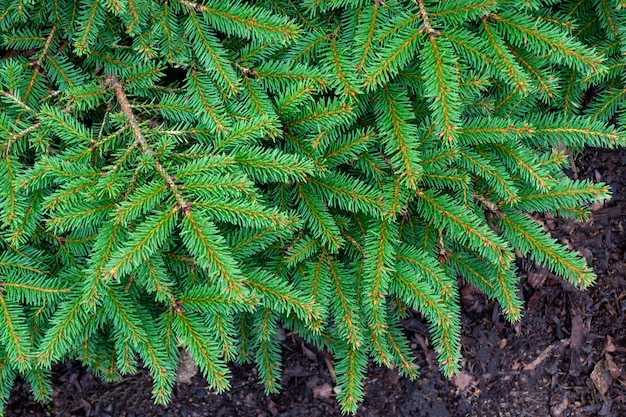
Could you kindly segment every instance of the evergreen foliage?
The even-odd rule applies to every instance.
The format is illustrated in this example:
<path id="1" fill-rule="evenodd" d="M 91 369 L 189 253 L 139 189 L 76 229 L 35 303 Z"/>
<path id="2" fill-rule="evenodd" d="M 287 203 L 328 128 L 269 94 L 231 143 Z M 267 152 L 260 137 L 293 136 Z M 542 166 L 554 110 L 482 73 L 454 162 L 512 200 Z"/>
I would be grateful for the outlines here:
<path id="1" fill-rule="evenodd" d="M 408 308 L 419 311 L 428 322 L 442 372 L 450 376 L 460 369 L 460 310 L 457 279 L 464 279 L 498 302 L 510 322 L 522 316 L 522 304 L 517 294 L 516 250 L 582 289 L 593 283 L 594 275 L 583 258 L 549 236 L 531 217 L 536 211 L 585 220 L 590 204 L 609 197 L 607 185 L 568 179 L 561 170 L 568 165 L 567 149 L 623 145 L 626 135 L 616 127 L 626 123 L 626 3 L 618 0 L 305 0 L 215 1 L 91 0 L 0 1 L 0 409 L 18 375 L 30 382 L 36 399 L 50 398 L 50 365 L 74 358 L 106 380 L 114 381 L 144 365 L 153 374 L 155 402 L 169 401 L 181 348 L 187 350 L 215 391 L 228 390 L 228 361 L 254 362 L 267 392 L 280 389 L 279 323 L 335 356 L 338 399 L 344 412 L 354 412 L 360 400 L 369 359 L 414 378 L 417 374 L 409 344 L 402 331 L 402 318 Z"/>

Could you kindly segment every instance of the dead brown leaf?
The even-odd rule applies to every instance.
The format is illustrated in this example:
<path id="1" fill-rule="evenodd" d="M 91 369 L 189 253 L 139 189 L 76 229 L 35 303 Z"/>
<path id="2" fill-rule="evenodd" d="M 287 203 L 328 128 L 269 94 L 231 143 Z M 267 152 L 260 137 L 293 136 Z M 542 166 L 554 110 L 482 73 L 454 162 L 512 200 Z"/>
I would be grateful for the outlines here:
<path id="1" fill-rule="evenodd" d="M 275 403 L 270 399 L 267 404 L 267 408 L 271 415 L 274 416 L 278 415 L 278 410 Z"/>
<path id="2" fill-rule="evenodd" d="M 333 392 L 333 389 L 330 384 L 326 383 L 324 383 L 324 384 L 313 387 L 312 390 L 315 398 L 325 399 L 330 398 Z"/>
<path id="3" fill-rule="evenodd" d="M 609 373 L 612 377 L 614 379 L 616 379 L 624 376 L 619 367 L 613 360 L 612 356 L 608 354 L 605 354 L 605 368 Z"/>
<path id="4" fill-rule="evenodd" d="M 458 388 L 462 391 L 466 390 L 474 381 L 474 379 L 470 374 L 465 371 L 462 371 L 454 377 L 453 382 Z"/>
<path id="5" fill-rule="evenodd" d="M 561 400 L 550 408 L 550 413 L 552 417 L 562 417 L 564 413 L 564 411 L 568 408 L 569 404 L 569 400 L 566 394 L 565 395 L 559 396 Z"/>
<path id="6" fill-rule="evenodd" d="M 533 288 L 537 289 L 542 287 L 548 275 L 548 269 L 545 267 L 538 267 L 536 271 L 529 272 L 528 277 L 528 281 Z"/>
<path id="7" fill-rule="evenodd" d="M 547 359 L 552 353 L 552 352 L 570 344 L 570 339 L 563 339 L 549 346 L 543 351 L 530 363 L 523 366 L 523 371 L 531 371 L 535 370 L 537 366 Z"/>
<path id="8" fill-rule="evenodd" d="M 596 388 L 603 397 L 609 389 L 612 379 L 610 375 L 607 371 L 604 366 L 604 360 L 600 360 L 600 361 L 596 363 L 590 377 L 594 384 Z"/>
<path id="9" fill-rule="evenodd" d="M 302 345 L 302 350 L 304 354 L 308 359 L 312 361 L 316 361 L 317 360 L 317 356 L 316 355 L 313 351 L 309 349 L 303 344 Z"/>

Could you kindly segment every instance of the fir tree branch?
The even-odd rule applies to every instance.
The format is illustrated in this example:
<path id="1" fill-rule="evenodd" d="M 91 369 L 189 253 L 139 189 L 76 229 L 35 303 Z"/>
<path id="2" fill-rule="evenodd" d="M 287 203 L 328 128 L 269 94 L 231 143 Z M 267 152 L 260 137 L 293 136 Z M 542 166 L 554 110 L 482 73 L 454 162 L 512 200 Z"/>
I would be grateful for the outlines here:
<path id="1" fill-rule="evenodd" d="M 243 276 L 238 264 L 231 256 L 223 240 L 214 224 L 201 212 L 189 211 L 184 215 L 182 232 L 183 242 L 188 249 L 196 258 L 199 265 L 217 276 L 222 282 L 221 289 L 227 294 L 235 294 L 243 296 L 242 290 L 243 286 Z"/>
<path id="2" fill-rule="evenodd" d="M 452 46 L 447 39 L 429 35 L 427 43 L 422 52 L 422 59 L 424 63 L 425 89 L 426 96 L 432 100 L 430 106 L 432 110 L 434 124 L 439 131 L 439 136 L 443 137 L 448 146 L 454 147 L 456 143 L 457 132 L 460 122 L 458 74 L 456 72 L 457 63 L 454 58 Z"/>
<path id="3" fill-rule="evenodd" d="M 105 17 L 105 9 L 102 5 L 100 0 L 96 0 L 92 1 L 85 1 L 79 2 L 83 8 L 80 14 L 80 18 L 78 27 L 74 34 L 75 39 L 74 44 L 76 52 L 80 55 L 90 52 L 90 44 L 93 44 L 97 34 L 97 29 L 104 23 Z"/>
<path id="4" fill-rule="evenodd" d="M 257 330 L 255 339 L 256 349 L 256 361 L 261 380 L 264 385 L 266 394 L 275 393 L 281 388 L 278 381 L 282 373 L 282 369 L 278 360 L 280 347 L 276 336 L 277 326 L 276 316 L 270 308 L 265 308 L 257 314 L 256 326 Z"/>
<path id="5" fill-rule="evenodd" d="M 0 35 L 7 50 L 0 62 L 0 209 L 0 293 L 0 408 L 18 376 L 30 384 L 37 399 L 50 395 L 50 367 L 59 361 L 75 359 L 111 380 L 145 365 L 154 377 L 154 398 L 165 403 L 174 386 L 180 346 L 192 355 L 212 387 L 227 389 L 228 361 L 254 361 L 267 391 L 277 390 L 282 367 L 276 329 L 282 324 L 307 342 L 333 353 L 337 375 L 337 398 L 343 411 L 355 411 L 364 394 L 363 384 L 369 360 L 393 366 L 409 378 L 417 374 L 399 317 L 410 307 L 426 318 L 440 367 L 447 376 L 459 370 L 461 314 L 457 277 L 462 277 L 498 303 L 509 321 L 520 317 L 514 250 L 583 288 L 595 278 L 583 259 L 549 236 L 527 213 L 542 212 L 579 220 L 590 214 L 589 206 L 610 197 L 607 185 L 569 179 L 561 172 L 569 160 L 562 149 L 626 144 L 624 131 L 624 20 L 608 0 L 409 0 L 272 0 L 266 1 L 204 0 L 0 0 Z"/>
<path id="6" fill-rule="evenodd" d="M 53 25 L 52 29 L 51 29 L 49 34 L 45 40 L 45 43 L 36 61 L 31 64 L 34 69 L 33 74 L 29 82 L 26 90 L 23 95 L 23 101 L 27 102 L 31 93 L 34 86 L 35 86 L 37 77 L 41 74 L 41 67 L 43 59 L 47 57 L 47 54 L 54 36 L 56 32 L 57 26 Z"/>
<path id="7" fill-rule="evenodd" d="M 524 45 L 524 47 L 533 49 L 540 53 L 548 53 L 555 51 L 561 55 L 562 59 L 566 64 L 569 63 L 580 70 L 585 69 L 582 64 L 592 72 L 600 71 L 604 70 L 601 60 L 588 52 L 589 48 L 569 38 L 563 36 L 555 30 L 551 30 L 551 28 L 539 26 L 528 19 L 526 20 L 519 16 L 509 15 L 502 13 L 498 14 L 494 13 L 489 16 L 499 24 L 508 26 L 512 30 L 519 31 L 519 33 L 524 35 L 524 39 L 513 37 L 520 45 Z"/>
<path id="8" fill-rule="evenodd" d="M 429 14 L 433 17 L 445 17 L 453 15 L 460 15 L 464 21 L 469 18 L 468 14 L 474 19 L 476 14 L 479 16 L 485 13 L 492 7 L 497 6 L 497 0 L 472 0 L 470 1 L 452 1 L 440 3 L 436 11 Z"/>
<path id="9" fill-rule="evenodd" d="M 280 34 L 286 40 L 296 37 L 298 33 L 298 27 L 289 21 L 285 22 L 272 21 L 263 16 L 260 18 L 256 15 L 260 10 L 249 9 L 245 8 L 240 4 L 234 7 L 229 4 L 224 5 L 220 8 L 221 3 L 217 2 L 215 7 L 185 0 L 180 0 L 180 3 L 191 9 L 221 18 L 241 28 L 240 33 L 245 33 L 247 30 L 254 34 L 255 29 L 269 34 L 274 33 Z"/>
<path id="10" fill-rule="evenodd" d="M 145 139 L 142 131 L 132 111 L 132 107 L 128 99 L 119 79 L 115 76 L 105 76 L 105 85 L 113 88 L 119 104 L 123 113 L 126 117 L 135 137 L 135 141 L 139 144 L 143 152 L 150 156 L 154 161 L 154 167 L 164 180 L 174 195 L 180 209 L 183 214 L 190 210 L 191 204 L 185 201 L 181 196 L 179 188 L 174 181 L 172 176 L 167 173 L 159 161 L 155 158 L 155 153 L 148 144 Z"/>
<path id="11" fill-rule="evenodd" d="M 450 311 L 445 306 L 425 283 L 421 281 L 415 273 L 408 268 L 402 267 L 393 276 L 391 288 L 394 293 L 402 297 L 408 304 L 425 315 L 431 326 L 431 334 L 437 341 L 438 359 L 446 374 L 451 375 L 455 373 L 459 367 L 460 337 L 460 324 L 457 317 Z"/>
<path id="12" fill-rule="evenodd" d="M 364 69 L 365 63 L 372 47 L 378 14 L 378 10 L 383 1 L 379 0 L 376 0 L 373 5 L 368 8 L 366 12 L 371 13 L 370 21 L 367 21 L 367 25 L 359 25 L 364 27 L 366 36 L 363 43 L 363 49 L 361 53 L 361 56 L 356 66 L 358 73 Z M 362 14 L 366 14 L 363 11 Z"/>
<path id="13" fill-rule="evenodd" d="M 337 362 L 336 372 L 340 374 L 337 379 L 337 385 L 340 389 L 337 395 L 341 405 L 342 412 L 349 413 L 356 413 L 358 404 L 363 400 L 364 392 L 364 388 L 363 381 L 366 375 L 367 367 L 367 359 L 365 355 L 358 346 L 349 345 L 338 352 L 339 359 Z"/>
<path id="14" fill-rule="evenodd" d="M 2 324 L 2 332 L 5 336 L 3 339 L 7 346 L 9 355 L 14 363 L 16 363 L 19 369 L 23 371 L 29 368 L 31 359 L 29 353 L 30 349 L 27 339 L 23 319 L 14 306 L 10 306 L 5 297 L 4 291 L 2 286 L 0 286 L 0 324 Z"/>
<path id="15" fill-rule="evenodd" d="M 419 176 L 421 173 L 421 167 L 419 164 L 419 153 L 417 150 L 417 131 L 414 126 L 408 122 L 409 113 L 408 105 L 409 101 L 405 91 L 403 91 L 396 86 L 384 86 L 382 90 L 381 98 L 378 111 L 379 127 L 382 135 L 387 138 L 388 145 L 387 147 L 389 154 L 395 154 L 392 160 L 394 164 L 394 171 L 402 176 L 404 180 L 408 182 L 409 187 L 414 188 L 417 186 Z"/>
<path id="16" fill-rule="evenodd" d="M 227 365 L 219 358 L 215 344 L 208 335 L 205 326 L 201 325 L 193 315 L 184 313 L 183 309 L 178 309 L 174 319 L 173 326 L 177 334 L 196 362 L 201 368 L 203 374 L 209 383 L 211 387 L 219 393 L 226 390 L 231 386 L 227 378 L 228 370 Z"/>
<path id="17" fill-rule="evenodd" d="M 373 90 L 378 86 L 386 84 L 391 78 L 394 73 L 404 68 L 416 52 L 416 45 L 422 32 L 421 30 L 407 30 L 400 35 L 394 38 L 394 42 L 390 42 L 379 56 L 377 56 L 376 61 L 366 69 L 365 80 L 363 84 L 369 91 Z"/>
<path id="18" fill-rule="evenodd" d="M 494 31 L 490 25 L 487 18 L 485 16 L 482 20 L 482 28 L 489 44 L 493 49 L 500 65 L 502 69 L 512 80 L 516 89 L 526 92 L 528 88 L 528 80 L 526 75 L 516 62 L 512 58 L 511 53 L 506 48 L 502 40 Z"/>
<path id="19" fill-rule="evenodd" d="M 336 311 L 335 314 L 337 318 L 341 318 L 337 322 L 338 331 L 341 337 L 354 349 L 359 349 L 363 343 L 363 331 L 360 324 L 359 316 L 357 310 L 358 306 L 352 296 L 351 289 L 346 285 L 342 276 L 342 269 L 339 264 L 328 256 L 324 256 L 330 272 L 330 276 L 334 291 L 334 295 L 333 306 Z"/>

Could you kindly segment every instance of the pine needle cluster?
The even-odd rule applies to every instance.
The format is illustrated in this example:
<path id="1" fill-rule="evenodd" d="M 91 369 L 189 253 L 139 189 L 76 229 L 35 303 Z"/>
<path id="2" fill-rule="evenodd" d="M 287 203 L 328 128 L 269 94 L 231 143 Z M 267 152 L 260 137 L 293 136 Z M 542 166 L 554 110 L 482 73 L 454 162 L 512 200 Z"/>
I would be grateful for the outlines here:
<path id="1" fill-rule="evenodd" d="M 334 356 L 337 375 L 337 396 L 344 412 L 354 412 L 363 395 L 363 383 L 370 359 L 412 378 L 418 374 L 401 319 L 411 308 L 427 319 L 442 372 L 450 376 L 460 369 L 460 314 L 458 278 L 470 283 L 501 304 L 504 316 L 513 322 L 522 315 L 515 261 L 518 252 L 583 289 L 595 279 L 584 259 L 548 235 L 531 217 L 538 211 L 584 221 L 590 204 L 609 197 L 608 186 L 565 177 L 570 152 L 589 146 L 622 146 L 626 135 L 614 126 L 625 125 L 626 7 L 624 0 L 261 0 L 257 1 L 123 0 L 0 0 L 0 409 L 18 375 L 28 381 L 37 400 L 51 398 L 50 369 L 57 362 L 75 359 L 109 382 L 145 366 L 152 373 L 154 401 L 165 404 L 171 396 L 181 349 L 187 350 L 212 388 L 219 392 L 229 388 L 229 361 L 254 362 L 268 394 L 280 388 L 281 358 L 277 327 L 281 325 Z"/>

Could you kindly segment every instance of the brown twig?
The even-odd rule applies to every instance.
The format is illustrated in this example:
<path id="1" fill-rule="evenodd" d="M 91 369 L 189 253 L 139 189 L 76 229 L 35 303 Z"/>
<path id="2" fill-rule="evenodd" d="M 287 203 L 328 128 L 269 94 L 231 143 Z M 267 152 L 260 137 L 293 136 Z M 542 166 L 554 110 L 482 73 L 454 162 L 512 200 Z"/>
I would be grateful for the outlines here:
<path id="1" fill-rule="evenodd" d="M 496 214 L 500 212 L 499 207 L 494 203 L 489 200 L 484 196 L 478 193 L 474 193 L 473 195 L 474 199 L 480 203 L 483 206 L 492 212 Z"/>
<path id="2" fill-rule="evenodd" d="M 423 23 L 429 38 L 438 36 L 438 32 L 434 29 L 432 27 L 430 23 L 426 9 L 423 0 L 414 0 L 418 7 L 419 7 L 421 18 L 422 16 Z"/>
<path id="3" fill-rule="evenodd" d="M 171 176 L 167 173 L 162 165 L 156 160 L 154 151 L 150 147 L 146 141 L 139 125 L 132 111 L 132 107 L 127 97 L 119 78 L 115 76 L 105 76 L 105 86 L 113 88 L 116 97 L 123 113 L 128 120 L 128 123 L 135 137 L 135 143 L 138 144 L 143 152 L 153 158 L 155 168 L 165 181 L 168 187 L 172 192 L 183 214 L 190 210 L 191 204 L 185 201 L 181 195 L 178 187 Z"/>
<path id="4" fill-rule="evenodd" d="M 485 215 L 485 219 L 488 225 L 492 231 L 499 235 L 503 234 L 502 233 L 502 229 L 494 223 L 493 218 L 501 213 L 501 211 L 497 204 L 492 202 L 482 195 L 483 194 L 474 193 L 473 196 L 476 201 L 483 207 L 486 209 Z"/>
<path id="5" fill-rule="evenodd" d="M 12 134 L 6 145 L 5 154 L 8 157 L 11 145 L 27 134 L 35 130 L 40 127 L 40 123 L 39 122 L 27 128 L 16 134 Z M 0 94 L 12 100 L 29 112 L 34 113 L 36 112 L 27 105 L 21 101 L 18 97 L 8 92 L 4 91 L 0 91 Z"/>
<path id="6" fill-rule="evenodd" d="M 544 350 L 530 363 L 523 366 L 523 371 L 532 371 L 550 356 L 554 350 L 570 345 L 570 339 L 563 339 L 549 346 Z"/>
<path id="7" fill-rule="evenodd" d="M 23 137 L 41 127 L 41 122 L 37 122 L 32 125 L 24 129 L 17 133 L 11 134 L 11 139 L 7 143 L 5 153 L 8 156 L 11 145 L 16 142 Z M 70 105 L 62 110 L 63 113 L 68 113 L 72 109 L 73 105 Z M 6 96 L 5 91 L 1 92 Z M 18 99 L 14 98 L 11 94 L 11 98 Z"/>
<path id="8" fill-rule="evenodd" d="M 35 67 L 35 71 L 39 72 L 41 67 L 42 61 L 47 54 L 49 48 L 52 40 L 56 31 L 57 27 L 58 26 L 54 25 L 51 30 L 46 40 L 46 42 L 37 61 L 34 63 Z"/>
<path id="9" fill-rule="evenodd" d="M 23 102 L 17 97 L 11 93 L 3 90 L 0 93 L 1 94 L 6 97 L 10 99 L 30 113 L 36 113 L 33 109 Z"/>

